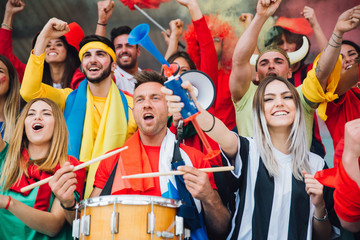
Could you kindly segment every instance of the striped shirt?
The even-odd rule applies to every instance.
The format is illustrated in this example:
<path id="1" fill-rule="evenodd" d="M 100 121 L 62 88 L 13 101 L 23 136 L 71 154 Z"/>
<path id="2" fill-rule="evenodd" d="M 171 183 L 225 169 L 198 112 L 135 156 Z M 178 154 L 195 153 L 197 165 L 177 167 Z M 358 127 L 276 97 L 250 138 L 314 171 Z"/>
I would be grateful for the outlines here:
<path id="1" fill-rule="evenodd" d="M 275 177 L 270 176 L 261 159 L 255 140 L 250 138 L 239 137 L 239 141 L 238 152 L 235 161 L 235 169 L 232 173 L 232 184 L 235 195 L 235 209 L 231 225 L 231 231 L 227 239 L 311 239 L 312 233 L 312 223 L 314 208 L 310 198 L 305 190 L 305 183 L 294 178 L 292 174 L 292 154 L 286 155 L 274 149 L 273 153 L 278 163 L 279 176 Z M 309 152 L 309 163 L 312 175 L 325 167 L 325 163 L 322 158 L 315 154 Z M 230 163 L 223 152 L 223 159 Z"/>

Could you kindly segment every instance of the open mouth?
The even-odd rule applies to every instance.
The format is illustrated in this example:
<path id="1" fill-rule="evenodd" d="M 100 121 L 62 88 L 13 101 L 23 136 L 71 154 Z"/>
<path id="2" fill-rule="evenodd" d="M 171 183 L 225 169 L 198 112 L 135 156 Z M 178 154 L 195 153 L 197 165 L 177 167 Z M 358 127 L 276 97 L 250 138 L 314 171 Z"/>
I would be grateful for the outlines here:
<path id="1" fill-rule="evenodd" d="M 277 74 L 273 72 L 270 72 L 266 75 L 269 76 L 275 76 L 276 78 Z"/>
<path id="2" fill-rule="evenodd" d="M 130 56 L 126 55 L 122 55 L 121 58 L 121 60 L 127 60 L 131 57 Z"/>
<path id="3" fill-rule="evenodd" d="M 47 55 L 49 56 L 53 56 L 57 55 L 57 53 L 53 52 L 51 52 Z"/>
<path id="4" fill-rule="evenodd" d="M 37 123 L 32 126 L 33 130 L 37 131 L 43 128 L 45 126 L 41 125 L 43 124 Z"/>
<path id="5" fill-rule="evenodd" d="M 154 119 L 154 116 L 152 114 L 148 113 L 146 114 L 145 114 L 143 118 L 145 119 L 143 120 L 150 120 Z"/>
<path id="6" fill-rule="evenodd" d="M 284 111 L 277 111 L 271 115 L 276 116 L 283 116 L 288 114 L 288 112 Z"/>
<path id="7" fill-rule="evenodd" d="M 89 70 L 91 72 L 95 72 L 100 70 L 100 68 L 96 67 L 90 67 Z"/>

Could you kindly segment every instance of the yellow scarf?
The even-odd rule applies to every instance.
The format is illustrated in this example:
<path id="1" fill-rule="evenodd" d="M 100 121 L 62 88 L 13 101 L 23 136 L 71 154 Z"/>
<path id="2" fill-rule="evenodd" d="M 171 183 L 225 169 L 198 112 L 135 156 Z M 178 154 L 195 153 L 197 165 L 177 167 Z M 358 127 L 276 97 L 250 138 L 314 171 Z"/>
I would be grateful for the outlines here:
<path id="1" fill-rule="evenodd" d="M 93 130 L 94 126 L 94 108 L 93 97 L 88 86 L 87 91 L 87 101 L 86 112 L 83 131 L 82 141 L 79 159 L 84 162 L 97 157 L 115 148 L 121 147 L 126 140 L 127 132 L 127 123 L 122 101 L 119 91 L 114 83 L 112 82 L 105 104 L 97 134 L 94 142 Z M 90 165 L 87 176 L 85 194 L 85 198 L 89 197 L 93 188 L 95 174 L 100 162 Z"/>
<path id="2" fill-rule="evenodd" d="M 320 103 L 318 110 L 318 114 L 321 119 L 325 121 L 327 120 L 326 111 L 327 103 L 332 101 L 338 98 L 338 95 L 334 93 L 339 83 L 342 64 L 342 59 L 341 54 L 339 57 L 333 70 L 329 76 L 326 89 L 326 93 L 325 94 L 316 76 L 315 72 L 318 62 L 320 55 L 319 53 L 314 62 L 313 68 L 309 71 L 305 80 L 303 83 L 302 90 L 305 97 L 309 100 L 314 103 Z"/>

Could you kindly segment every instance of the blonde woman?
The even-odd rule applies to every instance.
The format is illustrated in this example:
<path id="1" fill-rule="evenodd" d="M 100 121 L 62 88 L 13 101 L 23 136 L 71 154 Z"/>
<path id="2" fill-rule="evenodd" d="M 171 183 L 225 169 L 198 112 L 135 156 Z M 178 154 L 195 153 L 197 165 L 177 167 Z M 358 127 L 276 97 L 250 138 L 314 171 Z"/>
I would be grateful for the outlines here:
<path id="1" fill-rule="evenodd" d="M 8 144 L 1 139 L 0 144 L 0 164 L 1 168 L 0 187 L 0 215 L 4 224 L 0 224 L 0 239 L 7 239 L 15 237 L 19 239 L 49 239 L 53 237 L 56 239 L 67 239 L 71 236 L 69 231 L 65 231 L 65 226 L 66 220 L 65 211 L 71 210 L 70 208 L 60 204 L 59 200 L 52 192 L 48 183 L 24 193 L 20 192 L 21 188 L 52 175 L 63 166 L 73 165 L 77 165 L 78 161 L 74 158 L 67 155 L 67 129 L 63 115 L 59 107 L 49 99 L 39 98 L 31 101 L 25 106 L 19 118 L 15 128 L 13 137 Z M 66 187 L 76 188 L 75 199 L 80 200 L 84 183 L 85 171 L 79 171 L 73 174 L 73 182 Z M 71 230 L 68 226 L 67 230 Z"/>
<path id="2" fill-rule="evenodd" d="M 13 133 L 15 128 L 16 120 L 20 111 L 20 96 L 19 89 L 20 91 L 20 86 L 17 73 L 14 67 L 8 59 L 4 56 L 0 54 L 0 128 L 1 136 L 5 141 L 9 141 Z"/>
<path id="3" fill-rule="evenodd" d="M 329 239 L 332 230 L 325 204 L 323 193 L 323 186 L 312 177 L 316 171 L 324 168 L 325 163 L 323 159 L 307 150 L 307 145 L 303 112 L 299 95 L 293 85 L 281 77 L 270 76 L 265 78 L 260 84 L 255 94 L 253 105 L 254 127 L 254 138 L 242 137 L 228 130 L 224 124 L 204 110 L 196 103 L 201 113 L 196 117 L 201 127 L 214 140 L 219 143 L 223 156 L 224 161 L 235 166 L 235 170 L 232 173 L 233 177 L 232 186 L 236 196 L 231 231 L 227 239 Z M 181 100 L 176 96 L 167 96 L 170 113 L 177 113 L 183 104 L 177 101 Z M 190 84 L 185 82 L 183 87 L 189 89 L 192 98 L 196 100 Z M 163 92 L 169 95 L 171 91 L 164 88 Z"/>

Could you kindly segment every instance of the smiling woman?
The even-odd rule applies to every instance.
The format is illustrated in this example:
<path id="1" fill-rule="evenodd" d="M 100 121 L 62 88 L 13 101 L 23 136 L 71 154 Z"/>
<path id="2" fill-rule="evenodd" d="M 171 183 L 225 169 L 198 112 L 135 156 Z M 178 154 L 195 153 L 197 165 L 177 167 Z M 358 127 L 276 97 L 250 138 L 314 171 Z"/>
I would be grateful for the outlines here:
<path id="1" fill-rule="evenodd" d="M 206 133 L 221 146 L 223 161 L 236 166 L 229 184 L 235 193 L 237 203 L 231 231 L 228 239 L 266 239 L 270 236 L 275 239 L 281 239 L 285 236 L 290 239 L 297 239 L 300 235 L 303 239 L 322 238 L 329 239 L 331 232 L 331 225 L 327 214 L 332 214 L 333 210 L 328 204 L 328 196 L 332 197 L 326 188 L 323 194 L 323 186 L 312 177 L 316 171 L 321 170 L 326 166 L 322 158 L 308 151 L 305 130 L 305 125 L 301 100 L 294 86 L 284 78 L 276 76 L 270 76 L 262 80 L 258 87 L 254 97 L 253 106 L 254 128 L 254 138 L 242 137 L 228 130 L 226 126 L 219 120 L 213 117 L 201 107 L 195 97 L 192 86 L 188 83 L 184 83 L 183 87 L 188 89 L 201 114 L 196 117 L 202 129 L 212 129 Z M 183 105 L 177 101 L 178 96 L 167 96 L 169 113 L 176 114 Z M 168 89 L 163 89 L 164 93 L 170 95 Z"/>
<path id="2" fill-rule="evenodd" d="M 43 73 L 41 77 L 44 83 L 59 88 L 77 88 L 80 81 L 84 79 L 84 77 L 79 70 L 80 62 L 77 55 L 79 42 L 84 38 L 84 34 L 80 26 L 76 23 L 69 24 L 70 31 L 53 39 L 48 39 L 44 42 L 42 38 L 43 33 L 37 34 L 33 42 L 33 49 L 35 43 L 35 49 L 40 49 L 41 54 L 45 55 L 45 60 L 43 63 L 43 69 L 38 70 Z M 21 82 L 24 74 L 25 66 L 12 52 L 12 41 L 11 37 L 13 20 L 16 14 L 24 10 L 26 4 L 22 1 L 13 1 L 9 0 L 6 5 L 4 17 L 4 24 L 2 24 L 0 31 L 0 38 L 2 43 L 0 47 L 0 53 L 5 54 L 13 63 L 20 77 Z"/>
<path id="3" fill-rule="evenodd" d="M 0 225 L 0 239 L 8 239 L 14 237 L 32 239 L 54 239 L 67 239 L 71 236 L 70 229 L 65 220 L 65 210 L 61 208 L 59 199 L 52 192 L 48 184 L 36 188 L 25 193 L 21 193 L 21 188 L 52 175 L 68 162 L 73 165 L 77 165 L 80 163 L 74 158 L 67 155 L 67 131 L 65 121 L 62 113 L 60 109 L 55 103 L 48 99 L 43 98 L 39 98 L 31 101 L 25 106 L 20 116 L 15 128 L 14 137 L 7 143 L 0 139 L 0 164 L 1 168 L 0 187 L 0 212 L 2 219 L 8 223 Z M 79 170 L 74 177 L 76 185 L 75 197 L 80 200 L 84 184 L 85 170 Z"/>

